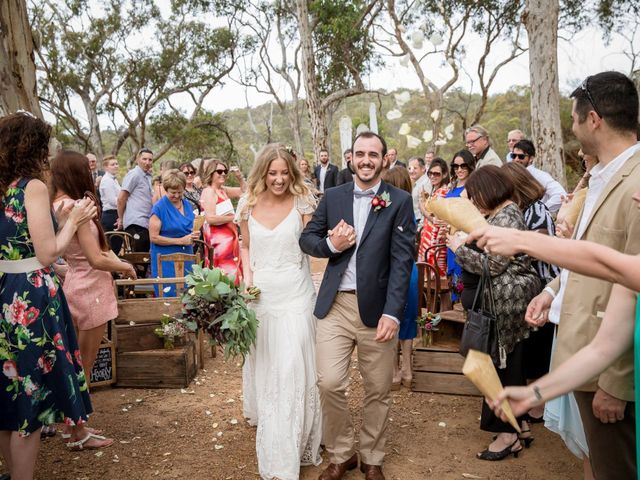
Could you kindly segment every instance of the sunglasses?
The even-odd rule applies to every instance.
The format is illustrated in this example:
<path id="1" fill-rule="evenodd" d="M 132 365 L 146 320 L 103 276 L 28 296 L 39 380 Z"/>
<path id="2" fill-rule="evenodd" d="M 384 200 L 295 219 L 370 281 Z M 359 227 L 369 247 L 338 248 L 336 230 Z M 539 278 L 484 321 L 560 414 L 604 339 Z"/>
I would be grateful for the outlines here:
<path id="1" fill-rule="evenodd" d="M 484 137 L 482 134 L 481 136 L 479 136 L 475 139 L 474 140 L 466 141 L 466 144 L 464 145 L 470 146 L 468 145 L 473 145 L 480 139 Z"/>
<path id="2" fill-rule="evenodd" d="M 598 109 L 589 89 L 589 81 L 590 77 L 587 77 L 584 81 L 581 86 L 581 90 L 585 93 L 589 101 L 592 105 L 595 112 L 600 118 L 603 118 L 603 116 Z"/>
<path id="3" fill-rule="evenodd" d="M 431 171 L 426 174 L 430 177 L 441 177 L 442 175 L 442 173 L 440 172 Z"/>
<path id="4" fill-rule="evenodd" d="M 194 171 L 185 171 L 187 170 L 183 171 L 184 175 L 187 176 L 195 176 L 196 172 Z"/>
<path id="5" fill-rule="evenodd" d="M 526 159 L 529 155 L 525 154 L 521 154 L 511 153 L 512 160 L 513 159 L 518 159 L 522 160 Z"/>
<path id="6" fill-rule="evenodd" d="M 227 169 L 217 169 L 214 171 L 220 175 L 224 175 L 222 174 L 226 175 L 228 172 L 228 170 Z"/>
<path id="7" fill-rule="evenodd" d="M 455 163 L 451 165 L 453 170 L 464 169 L 468 170 L 469 168 L 469 167 L 466 163 L 460 164 Z"/>

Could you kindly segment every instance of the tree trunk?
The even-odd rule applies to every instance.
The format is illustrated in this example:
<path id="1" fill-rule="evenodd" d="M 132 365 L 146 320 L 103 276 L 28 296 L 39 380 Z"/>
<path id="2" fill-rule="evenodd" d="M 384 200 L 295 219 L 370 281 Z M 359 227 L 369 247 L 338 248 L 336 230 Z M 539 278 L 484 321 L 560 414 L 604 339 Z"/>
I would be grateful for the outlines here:
<path id="1" fill-rule="evenodd" d="M 316 159 L 318 159 L 320 154 L 320 149 L 325 149 L 328 135 L 328 128 L 326 114 L 319 92 L 316 69 L 311 26 L 309 22 L 309 16 L 307 0 L 296 0 L 295 3 L 297 20 L 301 42 L 301 55 L 306 96 L 306 102 L 311 128 L 313 151 Z"/>
<path id="2" fill-rule="evenodd" d="M 0 5 L 0 109 L 6 113 L 11 113 L 21 109 L 31 112 L 39 118 L 43 118 L 36 90 L 36 70 L 34 60 L 34 45 L 28 18 L 25 0 L 1 0 Z"/>
<path id="3" fill-rule="evenodd" d="M 562 184 L 566 186 L 563 145 L 559 106 L 560 102 L 557 54 L 559 0 L 527 0 L 526 9 L 523 19 L 528 34 L 529 44 L 529 59 L 531 94 L 532 139 L 537 150 L 536 161 L 539 167 L 549 173 Z"/>
<path id="4" fill-rule="evenodd" d="M 96 155 L 98 162 L 101 162 L 104 156 L 104 149 L 101 136 L 100 125 L 96 106 L 97 108 L 96 102 L 92 101 L 87 95 L 80 95 L 89 121 L 89 135 L 88 140 L 89 148 L 94 155 Z"/>
<path id="5" fill-rule="evenodd" d="M 290 108 L 287 109 L 287 114 L 292 131 L 294 139 L 294 143 L 295 151 L 302 155 L 304 153 L 302 137 L 301 130 L 301 118 L 299 101 L 296 99 L 294 99 Z"/>

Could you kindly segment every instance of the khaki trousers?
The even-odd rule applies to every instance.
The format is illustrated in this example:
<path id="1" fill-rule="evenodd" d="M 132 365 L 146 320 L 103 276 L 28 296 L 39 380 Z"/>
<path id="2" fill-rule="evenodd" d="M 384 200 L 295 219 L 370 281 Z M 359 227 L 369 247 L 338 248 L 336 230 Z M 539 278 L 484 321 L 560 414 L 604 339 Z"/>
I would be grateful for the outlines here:
<path id="1" fill-rule="evenodd" d="M 384 459 L 386 438 L 385 434 L 388 422 L 390 403 L 390 390 L 392 379 L 395 341 L 380 343 L 375 341 L 376 329 L 365 326 L 360 319 L 356 295 L 339 292 L 329 313 L 325 318 L 318 320 L 316 332 L 316 357 L 318 381 L 323 414 L 323 434 L 325 445 L 332 463 L 343 463 L 355 453 L 355 435 L 346 396 L 346 390 L 349 382 L 351 356 L 356 345 L 360 372 L 362 376 L 365 392 L 363 410 L 363 419 L 360 431 L 359 448 L 362 461 L 370 465 L 381 465 Z"/>

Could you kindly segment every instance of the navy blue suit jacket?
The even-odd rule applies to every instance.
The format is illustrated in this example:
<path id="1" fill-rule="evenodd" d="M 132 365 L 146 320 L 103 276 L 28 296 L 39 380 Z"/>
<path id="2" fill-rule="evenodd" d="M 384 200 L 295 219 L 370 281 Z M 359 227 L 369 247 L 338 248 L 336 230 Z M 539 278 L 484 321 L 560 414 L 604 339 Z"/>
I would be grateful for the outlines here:
<path id="1" fill-rule="evenodd" d="M 391 204 L 376 211 L 372 207 L 366 222 L 357 253 L 356 264 L 356 278 L 359 313 L 364 324 L 370 327 L 376 327 L 381 316 L 386 314 L 401 320 L 404 312 L 412 267 L 415 256 L 415 234 L 416 230 L 411 196 L 406 192 L 382 182 L 377 194 L 389 192 Z M 343 275 L 356 247 L 334 254 L 327 244 L 327 231 L 335 227 L 343 218 L 348 225 L 354 225 L 353 212 L 353 198 L 354 182 L 326 190 L 313 216 L 303 231 L 299 243 L 304 252 L 315 257 L 330 258 L 319 291 L 314 313 L 316 317 L 323 318 L 329 313 L 334 301 Z"/>

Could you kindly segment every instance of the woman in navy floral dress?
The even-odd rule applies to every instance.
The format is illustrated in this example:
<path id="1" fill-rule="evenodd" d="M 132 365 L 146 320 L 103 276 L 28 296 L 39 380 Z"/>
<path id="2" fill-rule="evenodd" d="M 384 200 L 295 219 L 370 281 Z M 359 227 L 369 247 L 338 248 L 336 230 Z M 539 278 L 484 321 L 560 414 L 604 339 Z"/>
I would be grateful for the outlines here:
<path id="1" fill-rule="evenodd" d="M 63 252 L 79 226 L 95 215 L 96 207 L 87 200 L 58 213 L 59 231 L 55 234 L 46 186 L 41 180 L 47 159 L 50 126 L 26 113 L 17 113 L 0 119 L 0 369 L 0 450 L 13 478 L 32 479 L 40 440 L 39 430 L 44 425 L 61 422 L 74 426 L 70 446 L 76 448 L 98 448 L 105 445 L 104 440 L 91 434 L 84 425 L 91 410 L 87 383 L 83 369 L 71 317 L 58 279 L 50 265 Z"/>

